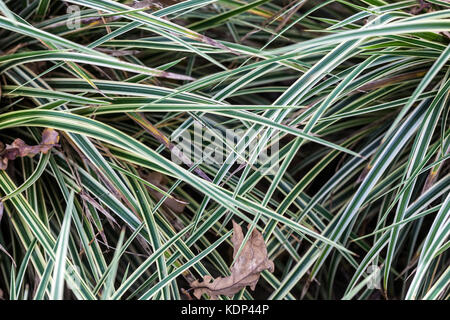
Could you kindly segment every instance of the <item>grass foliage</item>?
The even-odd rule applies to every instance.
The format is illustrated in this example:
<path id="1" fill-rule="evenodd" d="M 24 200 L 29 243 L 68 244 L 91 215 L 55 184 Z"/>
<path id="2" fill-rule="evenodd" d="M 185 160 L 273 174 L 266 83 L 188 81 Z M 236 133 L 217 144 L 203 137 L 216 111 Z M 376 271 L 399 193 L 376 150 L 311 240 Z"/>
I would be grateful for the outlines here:
<path id="1" fill-rule="evenodd" d="M 0 139 L 6 146 L 18 137 L 30 145 L 39 143 L 44 127 L 59 131 L 61 144 L 48 153 L 9 161 L 7 170 L 0 171 L 1 218 L 0 223 L 0 294 L 3 299 L 188 299 L 189 283 L 206 275 L 228 276 L 232 261 L 232 219 L 246 227 L 246 239 L 254 228 L 262 232 L 275 272 L 264 271 L 255 290 L 243 289 L 233 299 L 449 299 L 450 173 L 449 167 L 450 3 L 445 0 L 414 1 L 378 0 L 321 1 L 309 0 L 177 0 L 145 1 L 146 6 L 114 0 L 1 0 L 0 5 Z M 203 129 L 238 130 L 244 133 L 235 146 L 228 146 L 228 162 L 174 161 L 173 141 L 185 133 L 194 134 L 194 123 L 200 123 Z M 256 144 L 261 152 L 277 141 L 276 168 L 268 173 L 256 159 L 257 152 L 245 152 L 247 140 Z M 219 136 L 194 146 L 202 150 L 225 141 Z M 160 172 L 166 181 L 159 184 L 144 177 Z M 169 202 L 183 207 L 178 213 Z"/>

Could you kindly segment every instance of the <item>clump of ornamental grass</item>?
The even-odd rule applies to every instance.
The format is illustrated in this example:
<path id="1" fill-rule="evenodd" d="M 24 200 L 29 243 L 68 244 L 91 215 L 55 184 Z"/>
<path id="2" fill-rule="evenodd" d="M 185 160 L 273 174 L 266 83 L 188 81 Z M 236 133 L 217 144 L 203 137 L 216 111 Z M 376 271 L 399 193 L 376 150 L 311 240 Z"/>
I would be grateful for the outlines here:
<path id="1" fill-rule="evenodd" d="M 115 1 L 111 0 L 25 1 L 0 0 L 0 299 L 449 299 L 450 172 L 449 167 L 450 3 L 443 0 L 416 1 L 368 0 L 353 1 L 277 0 L 169 0 Z"/>

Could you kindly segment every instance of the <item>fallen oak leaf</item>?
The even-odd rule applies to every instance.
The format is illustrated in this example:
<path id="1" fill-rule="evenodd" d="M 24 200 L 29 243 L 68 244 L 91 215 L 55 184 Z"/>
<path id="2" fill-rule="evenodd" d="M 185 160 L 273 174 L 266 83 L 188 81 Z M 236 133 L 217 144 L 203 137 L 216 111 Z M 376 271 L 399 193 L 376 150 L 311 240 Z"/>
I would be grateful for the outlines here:
<path id="1" fill-rule="evenodd" d="M 274 265 L 272 261 L 268 259 L 267 250 L 262 234 L 255 228 L 250 237 L 244 246 L 240 254 L 231 268 L 231 275 L 225 278 L 221 277 L 214 279 L 208 275 L 203 277 L 203 281 L 196 280 L 189 285 L 195 290 L 193 294 L 198 300 L 203 294 L 207 294 L 214 300 L 220 295 L 232 296 L 248 285 L 253 292 L 259 279 L 261 272 L 265 270 L 274 271 Z M 243 241 L 244 237 L 241 226 L 233 220 L 233 235 L 231 240 L 233 244 L 233 260 Z"/>
<path id="2" fill-rule="evenodd" d="M 11 145 L 6 144 L 6 148 L 3 143 L 0 143 L 0 170 L 6 170 L 9 160 L 14 160 L 18 157 L 23 157 L 27 156 L 32 157 L 39 153 L 43 153 L 46 154 L 53 146 L 58 146 L 59 136 L 58 132 L 51 128 L 47 128 L 43 131 L 41 143 L 37 145 L 31 146 L 27 145 L 23 140 L 19 138 L 15 139 Z"/>
<path id="3" fill-rule="evenodd" d="M 6 157 L 5 146 L 0 140 L 0 170 L 5 170 L 7 168 L 8 160 L 9 160 L 7 156 Z"/>
<path id="4" fill-rule="evenodd" d="M 59 135 L 57 131 L 53 129 L 49 128 L 45 128 L 43 132 L 42 137 L 42 141 L 40 145 L 41 147 L 41 152 L 46 153 L 53 147 L 58 145 L 59 139 Z"/>

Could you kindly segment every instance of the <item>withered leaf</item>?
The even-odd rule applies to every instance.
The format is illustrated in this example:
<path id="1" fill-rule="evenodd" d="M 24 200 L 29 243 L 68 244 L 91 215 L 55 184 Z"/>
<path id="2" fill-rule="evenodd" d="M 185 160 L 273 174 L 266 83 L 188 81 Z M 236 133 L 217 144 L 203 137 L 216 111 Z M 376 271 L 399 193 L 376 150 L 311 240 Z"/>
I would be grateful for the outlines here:
<path id="1" fill-rule="evenodd" d="M 53 147 L 58 145 L 59 135 L 55 129 L 47 128 L 43 131 L 41 143 L 37 145 L 31 146 L 27 145 L 22 139 L 18 138 L 14 140 L 12 144 L 5 147 L 3 143 L 0 143 L 0 170 L 6 170 L 9 160 L 13 160 L 19 157 L 23 157 L 27 156 L 32 157 L 39 153 L 43 153 L 45 154 Z"/>
<path id="2" fill-rule="evenodd" d="M 167 191 L 168 189 L 166 186 L 167 182 L 167 178 L 160 172 L 152 172 L 145 175 L 145 179 L 152 184 L 156 186 L 162 190 Z M 185 210 L 186 202 L 180 200 L 173 197 L 171 198 L 167 198 L 162 204 L 167 207 L 176 213 L 181 213 Z M 156 190 L 149 188 L 149 193 L 153 196 L 159 201 L 164 195 Z"/>
<path id="3" fill-rule="evenodd" d="M 212 299 L 216 299 L 218 295 L 222 295 L 231 296 L 235 294 L 245 287 L 250 286 L 251 290 L 254 290 L 260 276 L 260 273 L 265 270 L 274 271 L 274 265 L 272 261 L 268 259 L 267 250 L 262 234 L 258 230 L 254 229 L 248 240 L 241 251 L 241 252 L 231 269 L 231 275 L 225 278 L 221 277 L 214 279 L 210 276 L 204 276 L 203 281 L 196 280 L 190 284 L 194 291 L 194 295 L 198 300 L 204 292 L 209 295 Z M 233 248 L 233 260 L 243 241 L 244 237 L 241 226 L 233 220 L 233 234 L 232 238 Z"/>

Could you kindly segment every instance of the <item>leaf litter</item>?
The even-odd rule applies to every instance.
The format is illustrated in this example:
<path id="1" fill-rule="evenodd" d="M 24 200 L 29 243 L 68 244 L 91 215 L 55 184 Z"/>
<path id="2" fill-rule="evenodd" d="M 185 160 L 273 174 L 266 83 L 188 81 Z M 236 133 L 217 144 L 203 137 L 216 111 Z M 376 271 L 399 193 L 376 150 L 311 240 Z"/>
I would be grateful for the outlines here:
<path id="1" fill-rule="evenodd" d="M 41 143 L 37 145 L 31 146 L 26 144 L 22 139 L 18 138 L 14 140 L 12 144 L 6 144 L 6 146 L 0 141 L 0 170 L 6 170 L 8 166 L 8 162 L 17 158 L 26 156 L 33 157 L 37 154 L 40 153 L 46 154 L 53 147 L 58 146 L 59 138 L 58 132 L 51 128 L 47 128 L 43 131 Z"/>
<path id="2" fill-rule="evenodd" d="M 244 246 L 240 254 L 231 268 L 231 275 L 227 277 L 219 277 L 215 279 L 209 275 L 203 276 L 203 281 L 195 280 L 190 285 L 194 290 L 193 295 L 199 300 L 202 294 L 208 294 L 214 301 L 220 295 L 225 295 L 230 297 L 238 292 L 242 289 L 248 286 L 254 291 L 262 271 L 267 270 L 273 273 L 274 269 L 273 261 L 269 260 L 267 252 L 267 248 L 262 235 L 257 229 L 254 229 L 250 237 Z M 233 220 L 233 235 L 231 240 L 233 245 L 233 259 L 234 259 L 244 239 L 244 235 L 241 226 Z"/>

